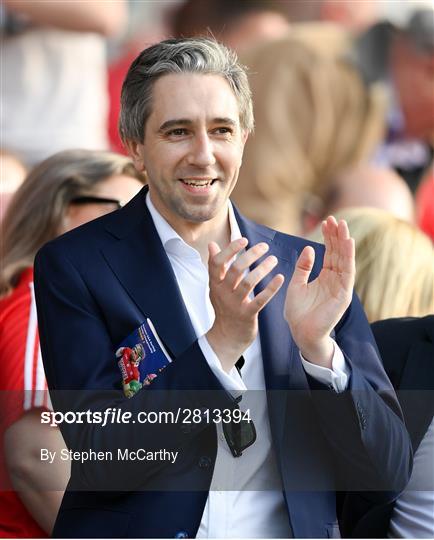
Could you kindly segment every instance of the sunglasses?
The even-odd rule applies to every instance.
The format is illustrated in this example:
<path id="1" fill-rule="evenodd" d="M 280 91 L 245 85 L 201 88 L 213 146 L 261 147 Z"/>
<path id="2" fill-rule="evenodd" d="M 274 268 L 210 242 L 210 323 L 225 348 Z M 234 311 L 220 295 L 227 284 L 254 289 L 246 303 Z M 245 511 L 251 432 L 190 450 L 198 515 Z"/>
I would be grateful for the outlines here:
<path id="1" fill-rule="evenodd" d="M 233 419 L 228 423 L 222 422 L 224 437 L 233 456 L 234 457 L 240 457 L 244 451 L 256 441 L 256 430 L 253 421 L 241 418 L 242 419 L 236 421 Z"/>
<path id="2" fill-rule="evenodd" d="M 81 196 L 73 198 L 70 202 L 72 204 L 82 205 L 87 204 L 114 204 L 118 209 L 122 208 L 126 203 L 117 199 L 108 198 L 96 196 L 89 195 L 87 196 Z"/>

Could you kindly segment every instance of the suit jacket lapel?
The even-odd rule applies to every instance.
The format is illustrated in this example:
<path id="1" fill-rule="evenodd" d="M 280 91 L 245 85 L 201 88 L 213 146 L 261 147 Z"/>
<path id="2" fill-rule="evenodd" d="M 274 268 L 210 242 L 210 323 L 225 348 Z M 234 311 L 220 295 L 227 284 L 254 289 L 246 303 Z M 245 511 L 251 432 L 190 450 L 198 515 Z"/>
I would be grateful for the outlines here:
<path id="1" fill-rule="evenodd" d="M 266 242 L 271 246 L 267 255 L 275 255 L 278 259 L 278 265 L 268 277 L 261 282 L 255 290 L 255 294 L 259 294 L 275 274 L 282 273 L 286 276 L 286 281 L 278 293 L 266 307 L 259 314 L 259 328 L 270 421 L 276 450 L 280 453 L 280 446 L 283 440 L 284 429 L 290 424 L 291 416 L 284 418 L 287 407 L 288 390 L 293 389 L 301 390 L 309 388 L 305 373 L 298 355 L 298 351 L 291 336 L 288 325 L 283 316 L 283 312 L 287 286 L 287 278 L 292 274 L 297 256 L 296 249 L 287 251 L 287 243 L 284 249 L 275 238 L 275 232 L 246 220 L 235 210 L 236 216 L 242 235 L 249 239 L 249 247 L 259 242 Z"/>
<path id="2" fill-rule="evenodd" d="M 299 389 L 308 388 L 307 381 L 286 321 L 283 316 L 283 312 L 288 282 L 288 276 L 291 276 L 297 259 L 297 254 L 295 249 L 287 251 L 287 243 L 284 248 L 275 238 L 276 232 L 248 221 L 235 211 L 242 235 L 248 238 L 250 247 L 259 242 L 266 242 L 271 246 L 267 255 L 275 255 L 278 259 L 278 266 L 255 288 L 255 294 L 260 293 L 263 289 L 276 274 L 283 273 L 286 277 L 286 281 L 278 293 L 264 309 L 259 313 L 259 321 L 260 337 L 266 383 L 267 388 L 288 390 L 288 386 Z"/>
<path id="3" fill-rule="evenodd" d="M 153 323 L 159 336 L 172 354 L 177 356 L 189 347 L 196 337 L 172 268 L 153 223 L 145 202 L 147 190 L 143 189 L 133 201 L 117 214 L 107 228 L 117 239 L 103 250 L 103 254 L 108 264 L 132 299 L 142 312 L 144 318 L 149 317 Z"/>

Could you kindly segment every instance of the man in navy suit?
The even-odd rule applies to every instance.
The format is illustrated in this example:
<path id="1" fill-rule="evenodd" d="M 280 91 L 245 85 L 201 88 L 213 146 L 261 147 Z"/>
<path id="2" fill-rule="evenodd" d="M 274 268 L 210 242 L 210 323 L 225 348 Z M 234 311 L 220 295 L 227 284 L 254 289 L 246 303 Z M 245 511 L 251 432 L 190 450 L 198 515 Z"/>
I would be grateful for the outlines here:
<path id="1" fill-rule="evenodd" d="M 242 217 L 228 201 L 241 165 L 244 144 L 253 126 L 252 104 L 246 74 L 231 51 L 209 39 L 168 40 L 143 51 L 131 66 L 123 86 L 120 132 L 138 170 L 146 171 L 149 186 L 120 211 L 94 221 L 46 245 L 36 257 L 35 284 L 44 363 L 55 409 L 100 412 L 112 407 L 137 419 L 140 412 L 182 411 L 174 425 L 159 423 L 113 424 L 106 428 L 90 423 L 60 425 L 67 445 L 72 449 L 177 451 L 175 462 L 106 459 L 98 463 L 75 463 L 54 531 L 55 536 L 96 537 L 331 537 L 337 532 L 335 489 L 361 490 L 367 499 L 391 501 L 407 482 L 411 467 L 411 448 L 394 392 L 381 366 L 373 338 L 357 298 L 352 295 L 354 276 L 354 245 L 345 223 L 329 218 L 323 224 L 325 247 L 254 224 Z M 122 378 L 114 355 L 119 346 L 147 318 L 173 359 L 152 382 L 129 399 L 122 394 Z M 209 422 L 209 411 L 217 418 L 240 411 L 251 413 L 252 422 Z M 189 411 L 195 412 L 195 422 L 184 422 Z"/>

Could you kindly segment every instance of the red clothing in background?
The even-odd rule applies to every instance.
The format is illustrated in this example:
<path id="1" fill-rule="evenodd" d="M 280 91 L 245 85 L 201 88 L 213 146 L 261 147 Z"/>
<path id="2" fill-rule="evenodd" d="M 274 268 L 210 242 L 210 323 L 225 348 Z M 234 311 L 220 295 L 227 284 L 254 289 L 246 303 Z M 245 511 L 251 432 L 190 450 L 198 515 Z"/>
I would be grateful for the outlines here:
<path id="1" fill-rule="evenodd" d="M 0 537 L 15 538 L 47 537 L 46 533 L 42 530 L 26 509 L 12 487 L 5 464 L 3 447 L 5 431 L 25 413 L 36 408 L 49 408 L 47 388 L 40 350 L 35 301 L 33 291 L 33 271 L 30 267 L 22 273 L 19 283 L 10 295 L 0 300 L 0 388 L 1 392 L 0 403 L 1 410 L 0 421 L 0 435 L 1 439 L 0 460 Z"/>

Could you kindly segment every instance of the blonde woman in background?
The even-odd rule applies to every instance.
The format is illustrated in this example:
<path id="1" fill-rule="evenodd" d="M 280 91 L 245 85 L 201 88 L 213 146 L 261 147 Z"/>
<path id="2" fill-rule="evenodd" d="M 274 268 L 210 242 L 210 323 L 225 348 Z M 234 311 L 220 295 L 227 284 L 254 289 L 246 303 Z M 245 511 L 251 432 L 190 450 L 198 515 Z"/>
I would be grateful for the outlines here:
<path id="1" fill-rule="evenodd" d="M 256 123 L 255 132 L 247 141 L 238 182 L 233 193 L 233 198 L 243 212 L 252 219 L 285 232 L 296 234 L 300 231 L 301 212 L 310 194 L 321 195 L 330 177 L 342 169 L 368 159 L 383 136 L 385 104 L 383 92 L 375 87 L 367 88 L 349 61 L 339 58 L 344 56 L 346 40 L 344 32 L 328 25 L 323 29 L 318 26 L 308 32 L 296 30 L 283 39 L 260 45 L 242 58 L 250 71 Z M 317 45 L 310 45 L 308 41 L 315 35 Z M 317 43 L 322 43 L 322 53 Z"/>
<path id="2" fill-rule="evenodd" d="M 347 221 L 351 236 L 355 239 L 356 253 L 356 270 L 355 289 L 361 301 L 370 323 L 384 319 L 409 316 L 420 317 L 434 313 L 434 248 L 430 239 L 415 226 L 380 209 L 360 207 L 343 209 L 335 214 L 337 220 L 343 219 Z M 309 238 L 321 242 L 321 231 L 318 227 Z"/>
<path id="3" fill-rule="evenodd" d="M 58 153 L 34 168 L 14 195 L 3 221 L 0 248 L 0 402 L 0 501 L 0 537 L 45 537 L 50 535 L 69 475 L 69 462 L 56 459 L 52 464 L 41 459 L 41 448 L 59 454 L 65 445 L 58 428 L 41 423 L 40 412 L 50 407 L 40 351 L 33 288 L 33 264 L 36 253 L 44 244 L 60 234 L 98 217 L 118 209 L 141 189 L 145 178 L 138 173 L 129 159 L 113 153 L 84 150 L 72 150 Z"/>

